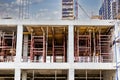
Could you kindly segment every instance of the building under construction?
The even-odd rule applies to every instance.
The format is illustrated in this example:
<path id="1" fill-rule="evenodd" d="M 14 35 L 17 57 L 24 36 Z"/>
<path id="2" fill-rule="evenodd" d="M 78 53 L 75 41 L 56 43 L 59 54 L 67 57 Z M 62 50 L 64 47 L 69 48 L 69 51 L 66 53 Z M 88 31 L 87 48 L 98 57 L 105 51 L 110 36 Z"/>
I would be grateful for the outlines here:
<path id="1" fill-rule="evenodd" d="M 119 62 L 120 60 L 120 42 L 120 25 L 119 21 L 103 20 L 92 20 L 84 22 L 82 21 L 69 21 L 65 20 L 65 21 L 61 20 L 57 21 L 34 21 L 36 20 L 31 21 L 27 20 L 19 21 L 14 20 L 10 19 L 12 20 L 0 20 L 0 74 L 0 80 L 119 80 L 120 76 Z"/>
<path id="2" fill-rule="evenodd" d="M 19 14 L 20 19 L 19 20 L 9 19 L 0 19 L 0 80 L 120 80 L 120 21 L 118 20 L 102 20 L 92 19 L 84 21 L 76 20 L 78 17 L 77 11 L 79 6 L 85 13 L 85 10 L 76 2 L 77 3 L 72 2 L 75 0 L 62 0 L 62 19 L 70 19 L 68 20 L 38 20 L 38 21 L 33 19 L 33 20 L 28 19 L 29 15 L 24 15 L 24 11 L 30 11 L 26 8 L 29 3 L 23 0 L 25 4 L 21 3 L 20 12 L 21 10 L 20 16 Z M 74 4 L 79 5 L 75 6 L 76 12 L 75 14 L 73 8 Z"/>

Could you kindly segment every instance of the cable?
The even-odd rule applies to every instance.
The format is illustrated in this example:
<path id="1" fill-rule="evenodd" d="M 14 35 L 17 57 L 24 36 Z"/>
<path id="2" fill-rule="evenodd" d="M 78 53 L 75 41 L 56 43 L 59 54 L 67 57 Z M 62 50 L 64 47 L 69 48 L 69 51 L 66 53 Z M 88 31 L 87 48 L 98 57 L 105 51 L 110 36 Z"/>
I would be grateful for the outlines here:
<path id="1" fill-rule="evenodd" d="M 78 3 L 78 5 L 81 9 L 86 15 L 89 19 L 90 17 L 81 5 Z"/>

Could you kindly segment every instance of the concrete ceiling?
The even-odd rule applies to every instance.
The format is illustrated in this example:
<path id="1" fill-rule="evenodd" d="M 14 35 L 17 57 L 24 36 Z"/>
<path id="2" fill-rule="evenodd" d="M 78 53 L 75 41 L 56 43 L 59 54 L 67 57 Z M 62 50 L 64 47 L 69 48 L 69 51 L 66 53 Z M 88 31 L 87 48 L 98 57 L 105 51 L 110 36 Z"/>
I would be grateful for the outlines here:
<path id="1" fill-rule="evenodd" d="M 5 32 L 17 32 L 17 27 L 13 25 L 8 26 L 6 25 L 2 26 L 4 25 L 0 25 L 0 31 Z"/>

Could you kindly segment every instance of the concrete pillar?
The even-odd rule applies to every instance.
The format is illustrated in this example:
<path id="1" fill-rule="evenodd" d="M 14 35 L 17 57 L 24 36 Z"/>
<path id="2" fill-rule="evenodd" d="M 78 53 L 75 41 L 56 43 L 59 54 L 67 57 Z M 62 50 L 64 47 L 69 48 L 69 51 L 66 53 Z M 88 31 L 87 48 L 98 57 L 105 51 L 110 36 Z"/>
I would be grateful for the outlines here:
<path id="1" fill-rule="evenodd" d="M 14 80 L 21 80 L 21 72 L 20 68 L 16 68 L 15 71 L 15 73 Z"/>
<path id="2" fill-rule="evenodd" d="M 22 71 L 22 80 L 27 80 L 27 72 L 26 71 Z"/>
<path id="3" fill-rule="evenodd" d="M 68 72 L 68 80 L 76 80 L 74 79 L 75 77 L 74 78 L 75 75 L 74 76 L 75 73 L 75 72 L 73 68 L 70 68 Z"/>
<path id="4" fill-rule="evenodd" d="M 116 56 L 117 62 L 116 60 L 117 65 L 115 65 L 119 67 L 118 68 L 116 67 L 117 68 L 116 71 L 116 80 L 120 80 L 120 43 L 117 43 L 116 46 Z"/>
<path id="5" fill-rule="evenodd" d="M 74 63 L 74 26 L 73 25 L 69 25 L 68 30 L 68 61 L 70 64 Z"/>
<path id="6" fill-rule="evenodd" d="M 24 42 L 23 55 L 23 62 L 27 62 L 28 60 L 28 35 L 24 35 Z"/>
<path id="7" fill-rule="evenodd" d="M 74 62 L 74 26 L 73 25 L 69 25 L 68 30 L 68 62 L 70 66 L 70 69 L 68 71 L 68 80 L 74 80 L 74 68 L 72 67 Z"/>
<path id="8" fill-rule="evenodd" d="M 23 26 L 22 25 L 18 25 L 17 28 L 17 40 L 16 44 L 17 42 L 16 47 L 16 55 L 15 62 L 17 63 L 21 62 L 22 50 L 22 45 L 23 33 Z"/>
<path id="9" fill-rule="evenodd" d="M 116 71 L 116 80 L 120 80 L 120 42 L 118 42 L 113 46 L 115 47 L 114 54 L 115 52 L 116 65 L 117 66 L 119 66 L 115 68 L 117 68 Z M 118 22 L 116 22 L 115 27 L 115 40 L 116 42 L 119 38 L 120 40 L 120 24 L 119 26 L 120 23 Z"/>

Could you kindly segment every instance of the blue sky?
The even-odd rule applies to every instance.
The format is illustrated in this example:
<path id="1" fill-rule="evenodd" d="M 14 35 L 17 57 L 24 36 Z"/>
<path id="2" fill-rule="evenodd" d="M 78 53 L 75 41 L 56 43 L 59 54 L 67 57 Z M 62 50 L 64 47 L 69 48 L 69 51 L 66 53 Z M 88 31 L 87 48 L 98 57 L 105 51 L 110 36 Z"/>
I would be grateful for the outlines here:
<path id="1" fill-rule="evenodd" d="M 30 0 L 30 5 L 29 12 L 30 18 L 41 19 L 61 19 L 61 0 Z M 13 17 L 14 18 L 18 18 L 19 10 L 20 0 L 0 0 L 0 16 L 1 18 L 7 16 Z M 98 14 L 99 9 L 102 3 L 102 0 L 79 0 L 79 3 L 91 17 L 92 14 Z M 87 17 L 81 9 L 79 9 L 79 18 L 87 18 Z"/>

